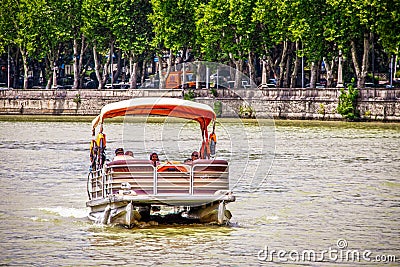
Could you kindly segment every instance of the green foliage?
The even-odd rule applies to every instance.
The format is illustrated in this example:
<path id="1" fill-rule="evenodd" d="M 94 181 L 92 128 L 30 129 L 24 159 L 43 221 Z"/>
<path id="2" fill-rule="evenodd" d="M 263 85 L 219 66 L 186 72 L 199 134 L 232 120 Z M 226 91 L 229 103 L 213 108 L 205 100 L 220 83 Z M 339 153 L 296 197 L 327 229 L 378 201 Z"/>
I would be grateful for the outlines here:
<path id="1" fill-rule="evenodd" d="M 152 11 L 151 6 L 148 0 L 117 0 L 110 3 L 110 14 L 109 18 L 111 31 L 116 39 L 116 46 L 133 55 L 139 55 L 145 53 L 149 48 L 149 44 L 153 35 L 151 25 L 147 18 Z"/>
<path id="2" fill-rule="evenodd" d="M 170 49 L 175 53 L 182 49 L 194 46 L 196 36 L 194 16 L 196 6 L 198 5 L 197 0 L 150 0 L 152 8 L 152 12 L 148 17 L 149 21 L 152 23 L 154 35 L 153 45 L 158 49 Z"/>
<path id="3" fill-rule="evenodd" d="M 194 90 L 190 89 L 189 90 L 189 91 L 185 93 L 184 94 L 184 100 L 194 100 L 195 98 L 195 94 Z"/>
<path id="4" fill-rule="evenodd" d="M 213 61 L 217 59 L 227 59 L 230 57 L 238 60 L 243 59 L 247 56 L 247 52 L 252 49 L 255 44 L 253 39 L 255 32 L 255 24 L 252 20 L 253 5 L 255 1 L 249 0 L 211 0 L 207 2 L 200 4 L 196 12 L 196 30 L 198 34 L 197 42 L 200 47 L 200 52 L 205 60 Z"/>
<path id="5" fill-rule="evenodd" d="M 77 104 L 78 106 L 81 102 L 81 98 L 80 94 L 76 94 L 73 100 L 73 102 Z"/>
<path id="6" fill-rule="evenodd" d="M 358 110 L 357 109 L 357 99 L 359 91 L 353 86 L 354 80 L 353 78 L 351 83 L 348 87 L 347 93 L 344 88 L 341 89 L 341 93 L 339 97 L 339 101 L 337 109 L 338 113 L 344 117 L 349 120 L 356 120 L 360 118 L 360 114 Z"/>
<path id="7" fill-rule="evenodd" d="M 323 103 L 320 103 L 319 106 L 318 113 L 324 116 L 325 116 L 325 111 L 326 113 L 325 106 Z"/>
<path id="8" fill-rule="evenodd" d="M 214 103 L 214 109 L 213 107 L 215 114 L 216 112 L 216 116 L 219 117 L 222 115 L 222 103 L 221 101 L 217 101 L 215 102 Z"/>
<path id="9" fill-rule="evenodd" d="M 238 114 L 240 118 L 255 118 L 255 112 L 253 108 L 250 105 L 244 104 L 240 106 L 239 105 L 239 109 Z"/>
<path id="10" fill-rule="evenodd" d="M 282 56 L 282 42 L 300 42 L 302 46 L 301 50 L 296 51 L 297 55 L 304 55 L 307 61 L 317 61 L 324 57 L 329 60 L 334 59 L 340 49 L 348 61 L 353 60 L 348 53 L 350 40 L 356 41 L 358 50 L 363 46 L 363 34 L 374 35 L 374 40 L 378 40 L 382 53 L 400 54 L 400 1 L 396 0 L 262 0 L 123 0 L 105 1 L 101 0 L 1 0 L 0 5 L 0 51 L 4 52 L 10 44 L 13 51 L 20 51 L 28 61 L 34 58 L 49 61 L 58 59 L 58 52 L 64 52 L 71 59 L 71 41 L 84 35 L 91 45 L 87 50 L 90 54 L 94 45 L 104 61 L 111 44 L 115 44 L 116 49 L 123 49 L 123 54 L 131 56 L 137 61 L 145 56 L 161 55 L 168 50 L 172 50 L 175 55 L 181 51 L 190 50 L 196 59 L 231 63 L 236 60 L 247 60 L 248 53 L 257 53 L 261 59 L 273 55 L 274 60 Z"/>
<path id="11" fill-rule="evenodd" d="M 218 92 L 216 88 L 211 88 L 210 90 L 211 94 L 215 97 L 218 97 Z"/>

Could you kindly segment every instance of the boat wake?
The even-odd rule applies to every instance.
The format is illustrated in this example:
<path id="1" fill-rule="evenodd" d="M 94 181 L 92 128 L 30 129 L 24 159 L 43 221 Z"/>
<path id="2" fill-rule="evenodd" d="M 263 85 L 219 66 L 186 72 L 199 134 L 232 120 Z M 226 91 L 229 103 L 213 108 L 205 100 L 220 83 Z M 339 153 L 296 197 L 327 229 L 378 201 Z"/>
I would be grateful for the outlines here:
<path id="1" fill-rule="evenodd" d="M 79 218 L 77 219 L 85 218 L 88 216 L 89 210 L 86 208 L 70 208 L 58 206 L 59 207 L 47 208 L 39 208 L 40 211 L 43 211 L 50 214 L 54 214 L 65 218 Z"/>

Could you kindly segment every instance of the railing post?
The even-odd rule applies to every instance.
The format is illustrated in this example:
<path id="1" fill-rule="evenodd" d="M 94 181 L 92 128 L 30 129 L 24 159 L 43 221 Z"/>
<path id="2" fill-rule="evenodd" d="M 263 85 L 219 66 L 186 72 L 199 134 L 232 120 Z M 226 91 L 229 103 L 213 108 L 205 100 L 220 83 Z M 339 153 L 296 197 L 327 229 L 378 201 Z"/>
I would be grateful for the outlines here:
<path id="1" fill-rule="evenodd" d="M 190 195 L 193 195 L 194 191 L 194 166 L 191 166 L 190 169 Z"/>
<path id="2" fill-rule="evenodd" d="M 106 196 L 106 179 L 105 170 L 106 172 L 105 166 L 103 166 L 101 176 L 102 174 L 102 197 L 105 198 Z"/>
<path id="3" fill-rule="evenodd" d="M 153 194 L 156 195 L 157 195 L 157 191 L 158 191 L 157 187 L 158 179 L 157 172 L 157 168 L 155 167 L 153 167 L 154 171 L 153 172 Z"/>

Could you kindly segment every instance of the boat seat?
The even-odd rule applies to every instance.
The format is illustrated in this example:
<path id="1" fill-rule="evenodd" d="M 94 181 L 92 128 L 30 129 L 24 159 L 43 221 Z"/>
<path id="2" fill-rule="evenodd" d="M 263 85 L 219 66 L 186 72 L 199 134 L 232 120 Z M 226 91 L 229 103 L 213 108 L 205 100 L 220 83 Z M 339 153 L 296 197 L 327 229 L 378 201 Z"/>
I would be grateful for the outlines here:
<path id="1" fill-rule="evenodd" d="M 198 159 L 194 161 L 193 161 L 192 165 L 194 169 L 194 171 L 201 171 L 220 172 L 224 172 L 226 171 L 228 166 L 228 162 L 226 160 L 206 159 Z"/>
<path id="2" fill-rule="evenodd" d="M 149 160 L 117 160 L 111 162 L 107 164 L 108 171 L 117 172 L 129 172 L 152 171 L 155 169 L 154 168 L 151 161 Z"/>
<path id="3" fill-rule="evenodd" d="M 123 165 L 132 164 L 152 164 L 152 161 L 148 160 L 138 160 L 134 159 L 136 160 L 120 160 L 112 161 L 107 164 L 107 166 Z"/>

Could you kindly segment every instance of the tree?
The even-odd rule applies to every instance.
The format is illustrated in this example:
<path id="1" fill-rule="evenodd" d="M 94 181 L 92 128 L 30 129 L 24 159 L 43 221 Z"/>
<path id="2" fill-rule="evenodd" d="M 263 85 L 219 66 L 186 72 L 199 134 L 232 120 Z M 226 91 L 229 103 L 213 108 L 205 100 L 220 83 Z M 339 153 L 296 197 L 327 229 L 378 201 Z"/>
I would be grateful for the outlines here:
<path id="1" fill-rule="evenodd" d="M 116 38 L 116 46 L 122 50 L 128 55 L 130 63 L 130 88 L 136 88 L 137 80 L 137 69 L 139 60 L 142 60 L 151 55 L 150 43 L 153 35 L 151 25 L 147 18 L 151 11 L 151 6 L 148 0 L 137 0 L 133 1 L 127 0 L 118 0 L 111 3 L 111 12 L 113 15 L 110 19 L 111 29 Z"/>
<path id="2" fill-rule="evenodd" d="M 291 52 L 292 46 L 290 41 L 294 39 L 290 30 L 290 27 L 294 21 L 293 17 L 294 15 L 292 3 L 290 0 L 257 0 L 253 16 L 254 20 L 260 24 L 259 26 L 267 38 L 261 38 L 261 45 L 264 49 L 263 54 L 264 62 L 263 71 L 272 71 L 277 79 L 277 86 L 280 87 L 287 84 L 287 81 L 284 82 L 285 74 L 288 70 L 287 68 L 288 58 Z M 263 83 L 265 83 L 267 78 L 264 73 Z"/>
<path id="3" fill-rule="evenodd" d="M 360 0 L 347 0 L 343 1 L 333 0 L 328 0 L 329 8 L 331 11 L 330 22 L 328 27 L 329 31 L 327 38 L 334 41 L 344 53 L 349 52 L 353 62 L 354 69 L 357 79 L 357 87 L 363 89 L 370 65 L 369 56 L 373 34 L 376 33 L 379 26 L 384 27 L 385 23 L 381 23 L 382 17 L 388 17 L 385 14 L 385 1 L 375 0 L 366 1 Z"/>
<path id="4" fill-rule="evenodd" d="M 85 68 L 84 63 L 85 54 L 88 48 L 88 44 L 85 37 L 82 32 L 83 22 L 83 17 L 82 0 L 65 0 L 60 2 L 62 6 L 63 10 L 67 11 L 65 16 L 66 24 L 65 29 L 68 35 L 68 41 L 72 40 L 72 49 L 73 67 L 74 77 L 73 88 L 75 89 L 83 86 L 83 80 L 88 61 Z"/>
<path id="5" fill-rule="evenodd" d="M 237 80 L 240 78 L 239 72 L 242 72 L 244 62 L 252 48 L 252 40 L 255 35 L 256 24 L 251 20 L 255 2 L 251 0 L 232 0 L 226 1 L 216 0 L 212 0 L 207 3 L 200 5 L 195 16 L 199 18 L 196 23 L 197 29 L 199 36 L 200 51 L 206 59 L 212 61 L 216 59 L 228 59 L 234 64 L 236 69 L 235 80 L 235 87 L 241 86 L 241 81 Z"/>
<path id="6" fill-rule="evenodd" d="M 67 1 L 48 0 L 43 6 L 43 10 L 40 15 L 40 19 L 38 22 L 38 29 L 36 41 L 37 51 L 36 58 L 46 58 L 46 77 L 49 77 L 46 88 L 50 88 L 51 84 L 57 85 L 57 72 L 59 64 L 58 61 L 61 53 L 67 45 L 67 42 L 71 40 L 71 35 L 69 34 L 70 24 L 67 19 L 70 13 L 69 6 L 69 2 Z M 49 78 L 53 76 L 53 80 Z"/>
<path id="7" fill-rule="evenodd" d="M 169 74 L 175 55 L 180 51 L 182 51 L 181 57 L 183 57 L 183 61 L 188 60 L 188 53 L 186 53 L 194 44 L 196 39 L 194 15 L 197 4 L 197 0 L 150 0 L 153 12 L 149 15 L 149 19 L 152 24 L 154 33 L 153 46 L 155 49 L 158 59 L 160 84 L 160 88 L 165 87 L 165 79 Z M 162 74 L 163 64 L 166 60 L 167 66 L 167 70 L 165 74 Z"/>
<path id="8" fill-rule="evenodd" d="M 42 24 L 41 21 L 46 13 L 46 6 L 44 2 L 40 0 L 34 0 L 30 1 L 26 0 L 21 0 L 17 2 L 9 0 L 4 0 L 1 4 L 2 13 L 0 17 L 0 28 L 5 37 L 3 42 L 0 41 L 0 45 L 4 48 L 3 46 L 12 44 L 17 47 L 22 57 L 24 73 L 24 79 L 23 88 L 28 88 L 28 69 L 29 57 L 32 57 L 38 50 L 37 41 L 43 29 L 41 28 Z M 13 80 L 16 82 L 17 78 Z"/>
<path id="9" fill-rule="evenodd" d="M 93 0 L 84 0 L 82 6 L 85 16 L 83 17 L 84 23 L 82 28 L 84 35 L 88 38 L 92 45 L 93 53 L 93 58 L 95 66 L 95 72 L 98 83 L 98 89 L 103 89 L 109 77 L 109 69 L 111 61 L 114 55 L 114 47 L 116 39 L 112 31 L 112 26 L 110 22 L 111 12 L 111 1 Z"/>

